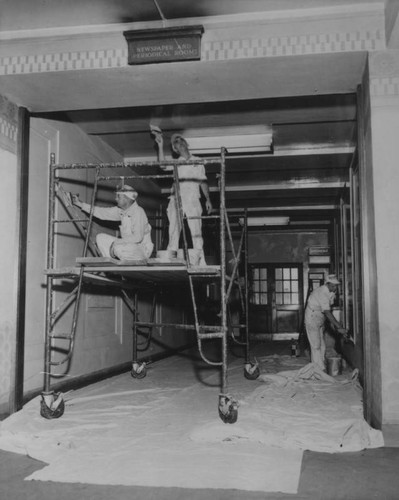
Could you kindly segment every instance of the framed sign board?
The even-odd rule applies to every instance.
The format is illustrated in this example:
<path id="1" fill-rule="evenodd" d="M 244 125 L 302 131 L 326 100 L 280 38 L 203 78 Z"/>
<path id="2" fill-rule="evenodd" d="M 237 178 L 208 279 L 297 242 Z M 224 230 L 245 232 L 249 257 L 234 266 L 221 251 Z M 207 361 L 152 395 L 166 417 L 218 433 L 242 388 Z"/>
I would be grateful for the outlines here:
<path id="1" fill-rule="evenodd" d="M 195 26 L 165 28 L 155 29 L 126 31 L 123 33 L 128 45 L 128 65 L 134 65 L 160 63 L 180 61 L 201 60 L 201 39 L 204 29 L 200 24 Z"/>

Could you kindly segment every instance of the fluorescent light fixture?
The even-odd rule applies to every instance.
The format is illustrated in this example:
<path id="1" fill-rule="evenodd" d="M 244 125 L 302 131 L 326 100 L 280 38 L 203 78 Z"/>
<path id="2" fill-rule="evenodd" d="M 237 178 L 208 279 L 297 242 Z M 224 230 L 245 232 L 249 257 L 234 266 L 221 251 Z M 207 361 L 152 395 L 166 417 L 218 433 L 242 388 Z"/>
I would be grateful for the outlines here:
<path id="1" fill-rule="evenodd" d="M 266 125 L 260 126 L 225 127 L 221 128 L 188 129 L 183 132 L 183 135 L 186 139 L 189 145 L 190 151 L 194 154 L 219 154 L 222 147 L 227 149 L 228 154 L 263 153 L 271 153 L 273 150 L 273 140 L 271 127 Z"/>
<path id="2" fill-rule="evenodd" d="M 281 216 L 275 216 L 277 217 L 269 216 L 262 217 L 247 217 L 247 226 L 273 226 L 288 225 L 290 221 L 289 217 Z M 244 225 L 244 218 L 240 218 L 239 221 L 241 225 Z"/>

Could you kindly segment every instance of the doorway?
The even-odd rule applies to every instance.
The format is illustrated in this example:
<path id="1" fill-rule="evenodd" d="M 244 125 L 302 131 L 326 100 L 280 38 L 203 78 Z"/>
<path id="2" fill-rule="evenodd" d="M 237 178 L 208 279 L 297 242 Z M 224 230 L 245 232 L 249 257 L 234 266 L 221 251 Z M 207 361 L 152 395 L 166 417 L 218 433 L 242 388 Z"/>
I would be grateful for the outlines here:
<path id="1" fill-rule="evenodd" d="M 286 334 L 292 335 L 300 332 L 303 312 L 303 278 L 302 263 L 276 264 L 262 263 L 264 264 L 251 264 L 249 268 L 249 327 L 250 333 L 259 334 L 271 334 L 273 339 L 283 339 Z"/>

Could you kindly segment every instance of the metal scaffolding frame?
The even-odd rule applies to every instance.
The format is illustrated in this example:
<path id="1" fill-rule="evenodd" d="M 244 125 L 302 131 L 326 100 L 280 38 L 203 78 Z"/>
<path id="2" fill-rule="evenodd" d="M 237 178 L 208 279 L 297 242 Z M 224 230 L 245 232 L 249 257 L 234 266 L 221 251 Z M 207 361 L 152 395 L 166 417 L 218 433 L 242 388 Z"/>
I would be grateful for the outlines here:
<path id="1" fill-rule="evenodd" d="M 79 307 L 83 284 L 87 282 L 94 285 L 118 288 L 133 317 L 133 332 L 132 377 L 140 379 L 146 376 L 146 364 L 138 359 L 138 332 L 140 328 L 148 328 L 149 333 L 145 345 L 149 348 L 153 328 L 169 326 L 177 329 L 194 330 L 200 355 L 207 364 L 221 367 L 222 374 L 218 408 L 220 417 L 224 423 L 236 423 L 238 412 L 238 403 L 228 392 L 228 338 L 245 348 L 244 377 L 254 380 L 260 375 L 257 363 L 250 361 L 248 321 L 247 227 L 245 214 L 240 213 L 240 220 L 245 222 L 240 226 L 241 234 L 237 250 L 233 243 L 231 216 L 226 212 L 225 193 L 226 163 L 225 158 L 226 151 L 222 147 L 220 157 L 190 161 L 186 163 L 217 166 L 220 197 L 218 214 L 202 215 L 200 219 L 216 219 L 219 230 L 219 264 L 200 267 L 191 263 L 185 224 L 186 217 L 182 207 L 178 170 L 179 161 L 85 164 L 55 164 L 55 155 L 51 155 L 49 174 L 49 201 L 47 263 L 45 272 L 47 276 L 44 385 L 41 402 L 41 415 L 46 418 L 59 418 L 64 412 L 65 405 L 62 394 L 51 390 L 51 368 L 70 361 L 74 348 Z M 99 257 L 91 258 L 87 256 L 89 250 L 95 256 L 99 256 L 92 235 L 94 206 L 100 181 L 120 181 L 169 178 L 174 182 L 183 243 L 184 259 L 169 266 L 151 258 L 145 263 L 124 262 L 110 263 Z M 193 317 L 193 324 L 156 323 L 154 319 L 159 289 L 172 282 L 186 283 L 190 291 Z M 60 172 L 80 169 L 94 169 L 94 179 L 90 214 L 84 219 L 80 210 L 71 204 L 67 193 L 64 189 Z M 65 268 L 56 268 L 54 255 L 57 224 L 73 223 L 84 240 L 83 256 L 76 259 L 76 265 Z M 203 324 L 200 320 L 198 312 L 198 286 L 215 282 L 219 288 L 220 323 L 211 325 Z M 146 173 L 142 175 L 103 175 L 104 169 L 145 169 L 163 166 L 173 167 L 173 173 L 165 174 Z M 154 292 L 150 321 L 140 321 L 138 317 L 138 293 L 143 290 Z M 57 308 L 54 303 L 54 286 L 61 278 L 71 280 L 75 286 Z M 210 339 L 221 339 L 221 361 L 211 361 L 204 355 L 203 342 Z M 238 290 L 241 313 L 239 324 L 231 324 L 229 302 L 234 288 Z M 59 318 L 69 307 L 73 307 L 71 327 L 67 333 L 56 333 L 54 328 Z M 68 342 L 65 356 L 60 360 L 52 360 L 53 343 L 58 339 Z M 230 275 L 226 271 L 226 242 L 229 242 L 234 264 Z M 56 218 L 56 199 L 61 201 L 68 214 L 68 219 Z M 240 276 L 239 269 L 242 262 L 245 276 Z M 238 328 L 240 335 L 234 334 Z"/>

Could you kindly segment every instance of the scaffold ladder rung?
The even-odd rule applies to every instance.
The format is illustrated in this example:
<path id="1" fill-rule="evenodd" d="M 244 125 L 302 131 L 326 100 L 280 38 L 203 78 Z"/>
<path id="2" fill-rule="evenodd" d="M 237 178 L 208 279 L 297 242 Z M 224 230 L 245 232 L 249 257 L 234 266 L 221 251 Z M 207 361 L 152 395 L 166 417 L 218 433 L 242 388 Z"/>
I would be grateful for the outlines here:
<path id="1" fill-rule="evenodd" d="M 73 335 L 70 333 L 56 333 L 58 334 L 53 334 L 49 335 L 49 338 L 52 339 L 64 339 L 68 340 L 73 338 Z"/>
<path id="2" fill-rule="evenodd" d="M 197 334 L 199 339 L 210 339 L 223 338 L 224 336 L 223 332 L 219 331 L 220 332 L 204 333 L 198 332 Z"/>

